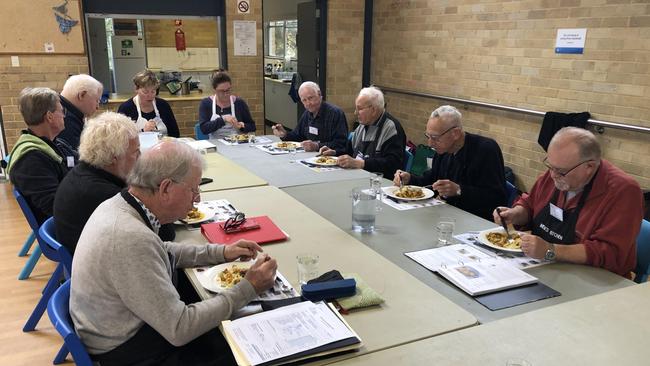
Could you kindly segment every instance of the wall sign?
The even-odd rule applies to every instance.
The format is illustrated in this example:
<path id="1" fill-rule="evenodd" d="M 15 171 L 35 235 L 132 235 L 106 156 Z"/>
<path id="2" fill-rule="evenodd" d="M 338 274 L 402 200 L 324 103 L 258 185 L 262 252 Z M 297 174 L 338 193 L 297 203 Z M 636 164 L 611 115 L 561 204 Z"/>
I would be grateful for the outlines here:
<path id="1" fill-rule="evenodd" d="M 584 49 L 586 34 L 587 29 L 558 29 L 557 34 L 555 50 L 555 53 L 574 54 L 582 54 Z"/>
<path id="2" fill-rule="evenodd" d="M 250 1 L 252 0 L 236 0 L 237 2 L 237 10 L 239 14 L 250 14 Z"/>
<path id="3" fill-rule="evenodd" d="M 234 31 L 234 56 L 256 56 L 257 47 L 256 34 L 256 21 L 233 21 Z"/>

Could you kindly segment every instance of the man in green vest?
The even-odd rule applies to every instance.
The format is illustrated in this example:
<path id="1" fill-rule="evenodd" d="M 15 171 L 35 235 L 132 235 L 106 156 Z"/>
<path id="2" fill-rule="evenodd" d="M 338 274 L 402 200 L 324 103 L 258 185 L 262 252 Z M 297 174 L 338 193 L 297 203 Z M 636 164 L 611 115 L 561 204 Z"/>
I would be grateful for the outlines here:
<path id="1" fill-rule="evenodd" d="M 49 88 L 39 87 L 37 88 L 26 88 L 21 91 L 19 99 L 19 108 L 27 126 L 13 148 L 11 153 L 7 171 L 14 186 L 25 197 L 37 220 L 40 224 L 53 214 L 53 204 L 56 191 L 58 186 L 70 167 L 74 166 L 74 160 L 70 158 L 65 158 L 53 141 L 64 128 L 64 111 L 57 93 Z"/>

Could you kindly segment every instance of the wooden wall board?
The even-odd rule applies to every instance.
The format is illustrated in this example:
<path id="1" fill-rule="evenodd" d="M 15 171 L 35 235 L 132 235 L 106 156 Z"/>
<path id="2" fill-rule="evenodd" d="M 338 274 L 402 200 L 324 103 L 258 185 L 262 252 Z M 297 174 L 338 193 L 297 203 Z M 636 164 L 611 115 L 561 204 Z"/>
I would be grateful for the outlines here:
<path id="1" fill-rule="evenodd" d="M 0 54 L 43 54 L 47 53 L 60 54 L 85 54 L 82 12 L 79 0 L 36 0 L 28 1 L 0 0 L 0 9 L 3 9 L 3 18 L 0 22 Z M 79 22 L 67 33 L 62 33 L 56 18 L 54 8 L 62 5 L 67 2 L 67 14 L 69 18 Z M 51 43 L 53 47 L 53 52 L 46 51 L 45 43 Z"/>

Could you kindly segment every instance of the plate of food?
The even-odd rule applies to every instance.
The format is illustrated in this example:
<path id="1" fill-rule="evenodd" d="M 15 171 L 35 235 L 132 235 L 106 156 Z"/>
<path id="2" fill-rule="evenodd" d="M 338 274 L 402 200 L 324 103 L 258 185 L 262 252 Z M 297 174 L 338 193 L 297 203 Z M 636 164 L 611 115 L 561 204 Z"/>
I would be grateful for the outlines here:
<path id="1" fill-rule="evenodd" d="M 298 142 L 285 141 L 282 141 L 278 142 L 273 142 L 272 147 L 276 149 L 283 150 L 298 149 L 302 147 L 302 145 Z"/>
<path id="2" fill-rule="evenodd" d="M 334 156 L 316 156 L 305 160 L 305 162 L 316 165 L 323 166 L 337 166 L 338 164 L 338 158 Z"/>
<path id="3" fill-rule="evenodd" d="M 217 293 L 231 288 L 241 281 L 245 276 L 248 269 L 253 265 L 254 261 L 242 262 L 236 261 L 217 265 L 210 268 L 200 274 L 199 282 L 206 289 Z"/>
<path id="4" fill-rule="evenodd" d="M 479 242 L 485 245 L 499 250 L 516 253 L 522 253 L 521 244 L 521 237 L 519 232 L 514 231 L 510 231 L 512 240 L 509 243 L 507 236 L 503 227 L 497 227 L 479 232 L 478 237 Z"/>
<path id="5" fill-rule="evenodd" d="M 424 200 L 429 199 L 435 196 L 435 192 L 427 188 L 409 185 L 406 185 L 400 188 L 396 186 L 388 187 L 383 188 L 386 195 L 395 199 L 406 201 L 413 201 Z"/>
<path id="6" fill-rule="evenodd" d="M 244 134 L 237 134 L 233 135 L 225 137 L 225 140 L 229 142 L 236 143 L 247 143 L 249 140 L 248 135 Z"/>
<path id="7" fill-rule="evenodd" d="M 202 206 L 196 207 L 189 211 L 185 218 L 179 220 L 181 223 L 190 224 L 195 224 L 199 223 L 204 222 L 213 218 L 216 213 L 214 209 L 206 206 Z"/>

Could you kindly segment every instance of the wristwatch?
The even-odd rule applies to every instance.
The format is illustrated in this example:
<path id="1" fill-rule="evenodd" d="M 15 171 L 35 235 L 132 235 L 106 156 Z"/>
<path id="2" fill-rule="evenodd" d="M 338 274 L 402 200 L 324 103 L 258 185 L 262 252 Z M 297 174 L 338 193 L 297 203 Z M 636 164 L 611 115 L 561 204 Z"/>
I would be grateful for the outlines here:
<path id="1" fill-rule="evenodd" d="M 544 259 L 548 261 L 552 261 L 556 259 L 555 245 L 551 243 L 545 254 Z"/>

